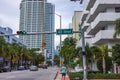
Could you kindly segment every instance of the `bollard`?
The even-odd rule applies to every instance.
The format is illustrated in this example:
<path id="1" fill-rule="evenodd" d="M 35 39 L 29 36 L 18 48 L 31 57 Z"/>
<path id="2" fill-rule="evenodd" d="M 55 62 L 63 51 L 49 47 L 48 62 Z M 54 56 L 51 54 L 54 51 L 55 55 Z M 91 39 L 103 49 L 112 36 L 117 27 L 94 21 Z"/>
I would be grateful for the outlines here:
<path id="1" fill-rule="evenodd" d="M 75 80 L 80 80 L 80 78 L 78 77 L 76 77 Z"/>

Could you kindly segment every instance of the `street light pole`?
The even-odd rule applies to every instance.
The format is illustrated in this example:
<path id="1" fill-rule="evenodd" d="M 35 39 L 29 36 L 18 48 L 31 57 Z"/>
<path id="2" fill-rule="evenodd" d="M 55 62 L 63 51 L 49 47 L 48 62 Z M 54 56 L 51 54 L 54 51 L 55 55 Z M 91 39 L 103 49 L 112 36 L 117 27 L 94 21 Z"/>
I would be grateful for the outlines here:
<path id="1" fill-rule="evenodd" d="M 62 36 L 60 34 L 60 51 L 61 49 L 61 44 Z M 60 30 L 62 25 L 61 22 L 61 14 L 60 16 Z"/>
<path id="2" fill-rule="evenodd" d="M 62 16 L 58 14 L 55 13 L 56 15 L 60 17 L 60 30 L 62 27 Z M 62 37 L 60 33 L 60 49 L 58 50 L 61 50 L 61 47 Z M 61 65 L 61 56 L 60 58 L 60 67 Z"/>

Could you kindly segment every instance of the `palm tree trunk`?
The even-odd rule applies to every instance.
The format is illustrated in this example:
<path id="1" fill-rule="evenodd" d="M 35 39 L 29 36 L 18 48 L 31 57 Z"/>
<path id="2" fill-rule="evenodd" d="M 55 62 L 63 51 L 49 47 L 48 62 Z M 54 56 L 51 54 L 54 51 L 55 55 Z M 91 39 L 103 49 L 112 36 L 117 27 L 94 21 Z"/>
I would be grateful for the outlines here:
<path id="1" fill-rule="evenodd" d="M 10 65 L 12 71 L 12 62 L 13 56 L 11 54 L 11 60 Z"/>
<path id="2" fill-rule="evenodd" d="M 105 58 L 103 56 L 103 71 L 104 75 L 106 72 L 106 67 Z"/>
<path id="3" fill-rule="evenodd" d="M 90 70 L 92 70 L 93 64 L 93 60 L 90 64 L 91 66 Z"/>
<path id="4" fill-rule="evenodd" d="M 21 55 L 21 67 L 22 65 L 22 60 L 23 60 Z"/>

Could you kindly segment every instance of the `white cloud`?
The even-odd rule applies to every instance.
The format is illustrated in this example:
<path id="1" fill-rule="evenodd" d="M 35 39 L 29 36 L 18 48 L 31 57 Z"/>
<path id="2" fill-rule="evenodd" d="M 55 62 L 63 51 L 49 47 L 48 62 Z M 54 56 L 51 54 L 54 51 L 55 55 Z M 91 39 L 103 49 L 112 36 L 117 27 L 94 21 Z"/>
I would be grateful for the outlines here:
<path id="1" fill-rule="evenodd" d="M 8 0 L 1 0 L 0 3 L 0 11 L 1 9 L 0 16 L 0 22 L 1 24 L 0 25 L 3 27 L 8 27 L 12 28 L 14 33 L 16 33 L 16 32 L 19 28 L 19 6 L 20 2 L 19 4 L 20 0 L 16 0 L 16 2 L 15 2 Z"/>

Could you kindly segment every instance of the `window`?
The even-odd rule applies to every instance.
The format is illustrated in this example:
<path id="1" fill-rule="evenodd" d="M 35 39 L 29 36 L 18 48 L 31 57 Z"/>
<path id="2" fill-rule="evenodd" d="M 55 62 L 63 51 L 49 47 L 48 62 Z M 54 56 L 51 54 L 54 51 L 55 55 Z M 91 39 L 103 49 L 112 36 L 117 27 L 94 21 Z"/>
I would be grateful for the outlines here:
<path id="1" fill-rule="evenodd" d="M 115 12 L 120 12 L 120 7 L 116 7 L 115 10 Z"/>

